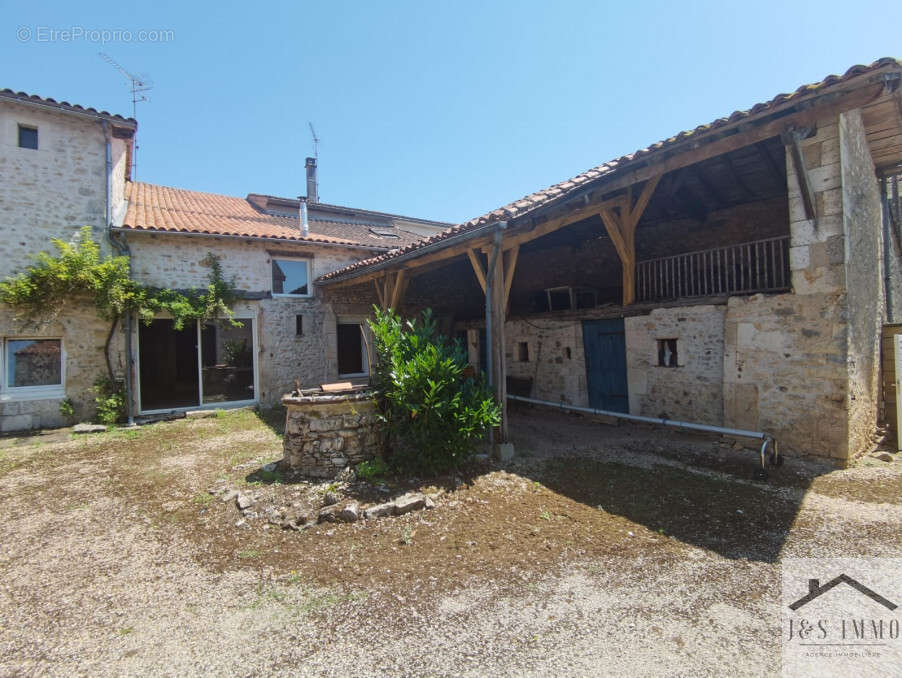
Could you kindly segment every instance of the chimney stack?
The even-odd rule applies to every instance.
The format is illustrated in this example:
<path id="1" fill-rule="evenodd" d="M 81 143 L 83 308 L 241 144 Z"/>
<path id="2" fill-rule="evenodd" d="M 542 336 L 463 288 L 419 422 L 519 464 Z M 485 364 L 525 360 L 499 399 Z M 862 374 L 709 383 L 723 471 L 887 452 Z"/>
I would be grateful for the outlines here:
<path id="1" fill-rule="evenodd" d="M 309 228 L 307 204 L 307 197 L 299 196 L 299 214 L 301 233 L 303 237 L 308 237 L 309 233 Z"/>
<path id="2" fill-rule="evenodd" d="M 316 172 L 316 159 L 311 157 L 307 157 L 305 165 L 306 169 L 307 195 L 307 201 L 311 204 L 316 204 L 318 201 L 318 192 Z"/>

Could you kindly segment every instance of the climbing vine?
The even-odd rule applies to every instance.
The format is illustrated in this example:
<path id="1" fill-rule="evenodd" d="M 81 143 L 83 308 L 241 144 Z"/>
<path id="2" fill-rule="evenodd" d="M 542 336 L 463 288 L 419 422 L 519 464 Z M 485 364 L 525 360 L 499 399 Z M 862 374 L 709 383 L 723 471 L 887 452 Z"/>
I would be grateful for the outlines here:
<path id="1" fill-rule="evenodd" d="M 210 268 L 209 281 L 205 290 L 182 291 L 144 286 L 131 278 L 129 261 L 126 256 L 102 256 L 99 245 L 92 239 L 90 227 L 82 227 L 72 244 L 56 238 L 51 241 L 57 253 L 41 252 L 34 257 L 35 261 L 23 273 L 0 282 L 0 302 L 15 309 L 18 321 L 25 326 L 37 327 L 52 320 L 69 304 L 76 302 L 92 303 L 99 317 L 112 323 L 104 346 L 109 382 L 116 380 L 109 356 L 109 347 L 119 321 L 125 314 L 134 312 L 142 322 L 149 324 L 158 313 L 168 313 L 173 319 L 175 328 L 181 330 L 188 322 L 221 319 L 235 326 L 242 326 L 234 319 L 231 307 L 237 299 L 234 282 L 225 280 L 219 257 L 209 253 L 202 263 Z"/>

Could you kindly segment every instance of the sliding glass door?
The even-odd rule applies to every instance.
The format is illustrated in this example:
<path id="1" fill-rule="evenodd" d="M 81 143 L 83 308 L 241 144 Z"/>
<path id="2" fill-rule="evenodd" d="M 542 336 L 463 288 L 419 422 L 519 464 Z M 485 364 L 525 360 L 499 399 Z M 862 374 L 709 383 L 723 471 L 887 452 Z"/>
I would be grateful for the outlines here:
<path id="1" fill-rule="evenodd" d="M 187 324 L 182 330 L 176 330 L 172 320 L 160 319 L 139 327 L 139 349 L 140 409 L 144 412 L 194 407 L 210 404 L 248 402 L 256 401 L 254 336 L 252 319 L 239 319 L 243 327 L 235 327 L 225 322 Z"/>

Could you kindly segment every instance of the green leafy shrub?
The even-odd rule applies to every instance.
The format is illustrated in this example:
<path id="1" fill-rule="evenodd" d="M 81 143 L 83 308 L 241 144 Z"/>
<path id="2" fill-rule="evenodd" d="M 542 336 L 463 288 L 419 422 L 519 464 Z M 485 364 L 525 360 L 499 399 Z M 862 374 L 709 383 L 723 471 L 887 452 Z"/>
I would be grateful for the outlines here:
<path id="1" fill-rule="evenodd" d="M 59 409 L 60 414 L 65 418 L 70 421 L 74 419 L 75 415 L 74 403 L 70 398 L 66 398 L 60 402 Z"/>
<path id="2" fill-rule="evenodd" d="M 104 376 L 95 380 L 93 388 L 96 395 L 95 399 L 96 409 L 96 418 L 99 424 L 112 425 L 124 420 L 126 413 L 126 395 L 123 385 L 112 381 Z"/>
<path id="3" fill-rule="evenodd" d="M 370 480 L 387 475 L 390 469 L 388 465 L 382 458 L 377 457 L 370 461 L 364 461 L 358 464 L 355 468 L 358 478 L 365 480 Z"/>
<path id="4" fill-rule="evenodd" d="M 466 376 L 467 356 L 463 347 L 438 333 L 430 311 L 426 311 L 419 319 L 403 321 L 394 313 L 376 308 L 376 319 L 370 323 L 375 340 L 375 361 L 373 382 L 379 393 L 381 410 L 387 429 L 391 465 L 402 473 L 431 474 L 444 472 L 457 466 L 472 454 L 473 444 L 488 427 L 500 423 L 500 409 L 482 376 Z"/>

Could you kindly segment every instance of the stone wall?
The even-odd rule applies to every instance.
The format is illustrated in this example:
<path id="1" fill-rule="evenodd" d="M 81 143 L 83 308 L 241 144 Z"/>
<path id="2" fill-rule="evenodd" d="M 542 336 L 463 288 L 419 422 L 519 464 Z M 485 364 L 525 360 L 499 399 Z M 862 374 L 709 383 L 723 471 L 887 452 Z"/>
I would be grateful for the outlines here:
<path id="1" fill-rule="evenodd" d="M 354 302 L 337 295 L 333 301 L 324 301 L 324 291 L 314 286 L 311 298 L 269 297 L 272 288 L 271 261 L 273 255 L 311 258 L 312 279 L 366 256 L 366 252 L 340 248 L 219 238 L 203 238 L 154 234 L 130 233 L 128 237 L 135 277 L 143 284 L 180 289 L 200 288 L 208 284 L 209 269 L 202 261 L 211 253 L 221 258 L 224 277 L 235 281 L 238 290 L 264 298 L 246 303 L 257 323 L 259 401 L 267 406 L 277 404 L 284 394 L 294 389 L 296 380 L 304 388 L 338 380 L 336 324 L 339 320 L 364 319 L 370 308 L 364 299 Z M 302 315 L 302 334 L 297 334 L 297 318 Z"/>
<path id="2" fill-rule="evenodd" d="M 292 470 L 311 477 L 333 478 L 345 468 L 373 458 L 382 452 L 382 435 L 378 409 L 371 394 L 337 395 L 331 396 L 323 394 L 312 396 L 293 394 L 282 399 L 286 409 L 286 426 L 283 442 L 284 456 Z"/>
<path id="3" fill-rule="evenodd" d="M 559 321 L 544 319 L 515 319 L 505 323 L 506 361 L 507 374 L 512 377 L 533 380 L 531 397 L 578 406 L 588 406 L 585 361 L 583 348 L 582 325 L 580 320 Z M 528 360 L 521 360 L 520 343 L 526 343 Z M 478 332 L 476 338 L 476 353 L 470 356 L 478 361 Z"/>
<path id="4" fill-rule="evenodd" d="M 23 272 L 32 255 L 52 249 L 51 237 L 71 242 L 80 228 L 87 225 L 104 253 L 110 252 L 106 226 L 106 192 L 105 137 L 100 123 L 62 113 L 41 110 L 4 101 L 0 107 L 0 279 Z M 103 349 L 109 324 L 97 318 L 92 308 L 71 304 L 53 321 L 38 327 L 25 327 L 17 320 L 12 309 L 0 307 L 0 338 L 61 338 L 65 359 L 64 371 L 65 395 L 74 401 L 78 418 L 90 418 L 93 413 L 93 381 L 106 373 Z M 3 431 L 56 426 L 66 423 L 58 411 L 62 398 L 33 400 L 0 392 L 0 427 Z M 114 197 L 121 194 L 126 172 L 126 141 L 112 139 Z M 38 127 L 38 150 L 18 148 L 18 124 Z M 124 371 L 123 337 L 117 334 L 112 343 L 111 358 L 120 375 Z"/>
<path id="5" fill-rule="evenodd" d="M 625 334 L 627 353 L 630 413 L 645 416 L 661 417 L 717 425 L 723 423 L 723 375 L 725 306 L 704 306 L 657 309 L 646 315 L 625 318 Z M 677 367 L 658 366 L 658 339 L 677 339 Z"/>
<path id="6" fill-rule="evenodd" d="M 847 361 L 849 380 L 847 403 L 849 420 L 849 454 L 854 455 L 865 450 L 871 442 L 877 421 L 880 386 L 880 335 L 885 316 L 885 298 L 883 278 L 882 208 L 879 189 L 860 111 L 855 110 L 841 114 L 839 122 L 839 136 L 842 171 L 842 215 L 845 238 L 845 273 L 848 309 L 848 346 Z"/>
<path id="7" fill-rule="evenodd" d="M 795 168 L 787 148 L 786 158 L 788 177 L 791 245 L 790 254 L 793 294 L 730 298 L 725 322 L 724 401 L 725 424 L 729 426 L 765 430 L 775 435 L 786 450 L 830 457 L 843 464 L 850 456 L 849 436 L 847 347 L 848 343 L 848 303 L 846 298 L 845 233 L 839 126 L 836 118 L 819 120 L 815 135 L 802 142 L 803 153 L 816 198 L 818 224 L 806 219 Z M 877 266 L 877 261 L 869 261 L 866 266 Z"/>

